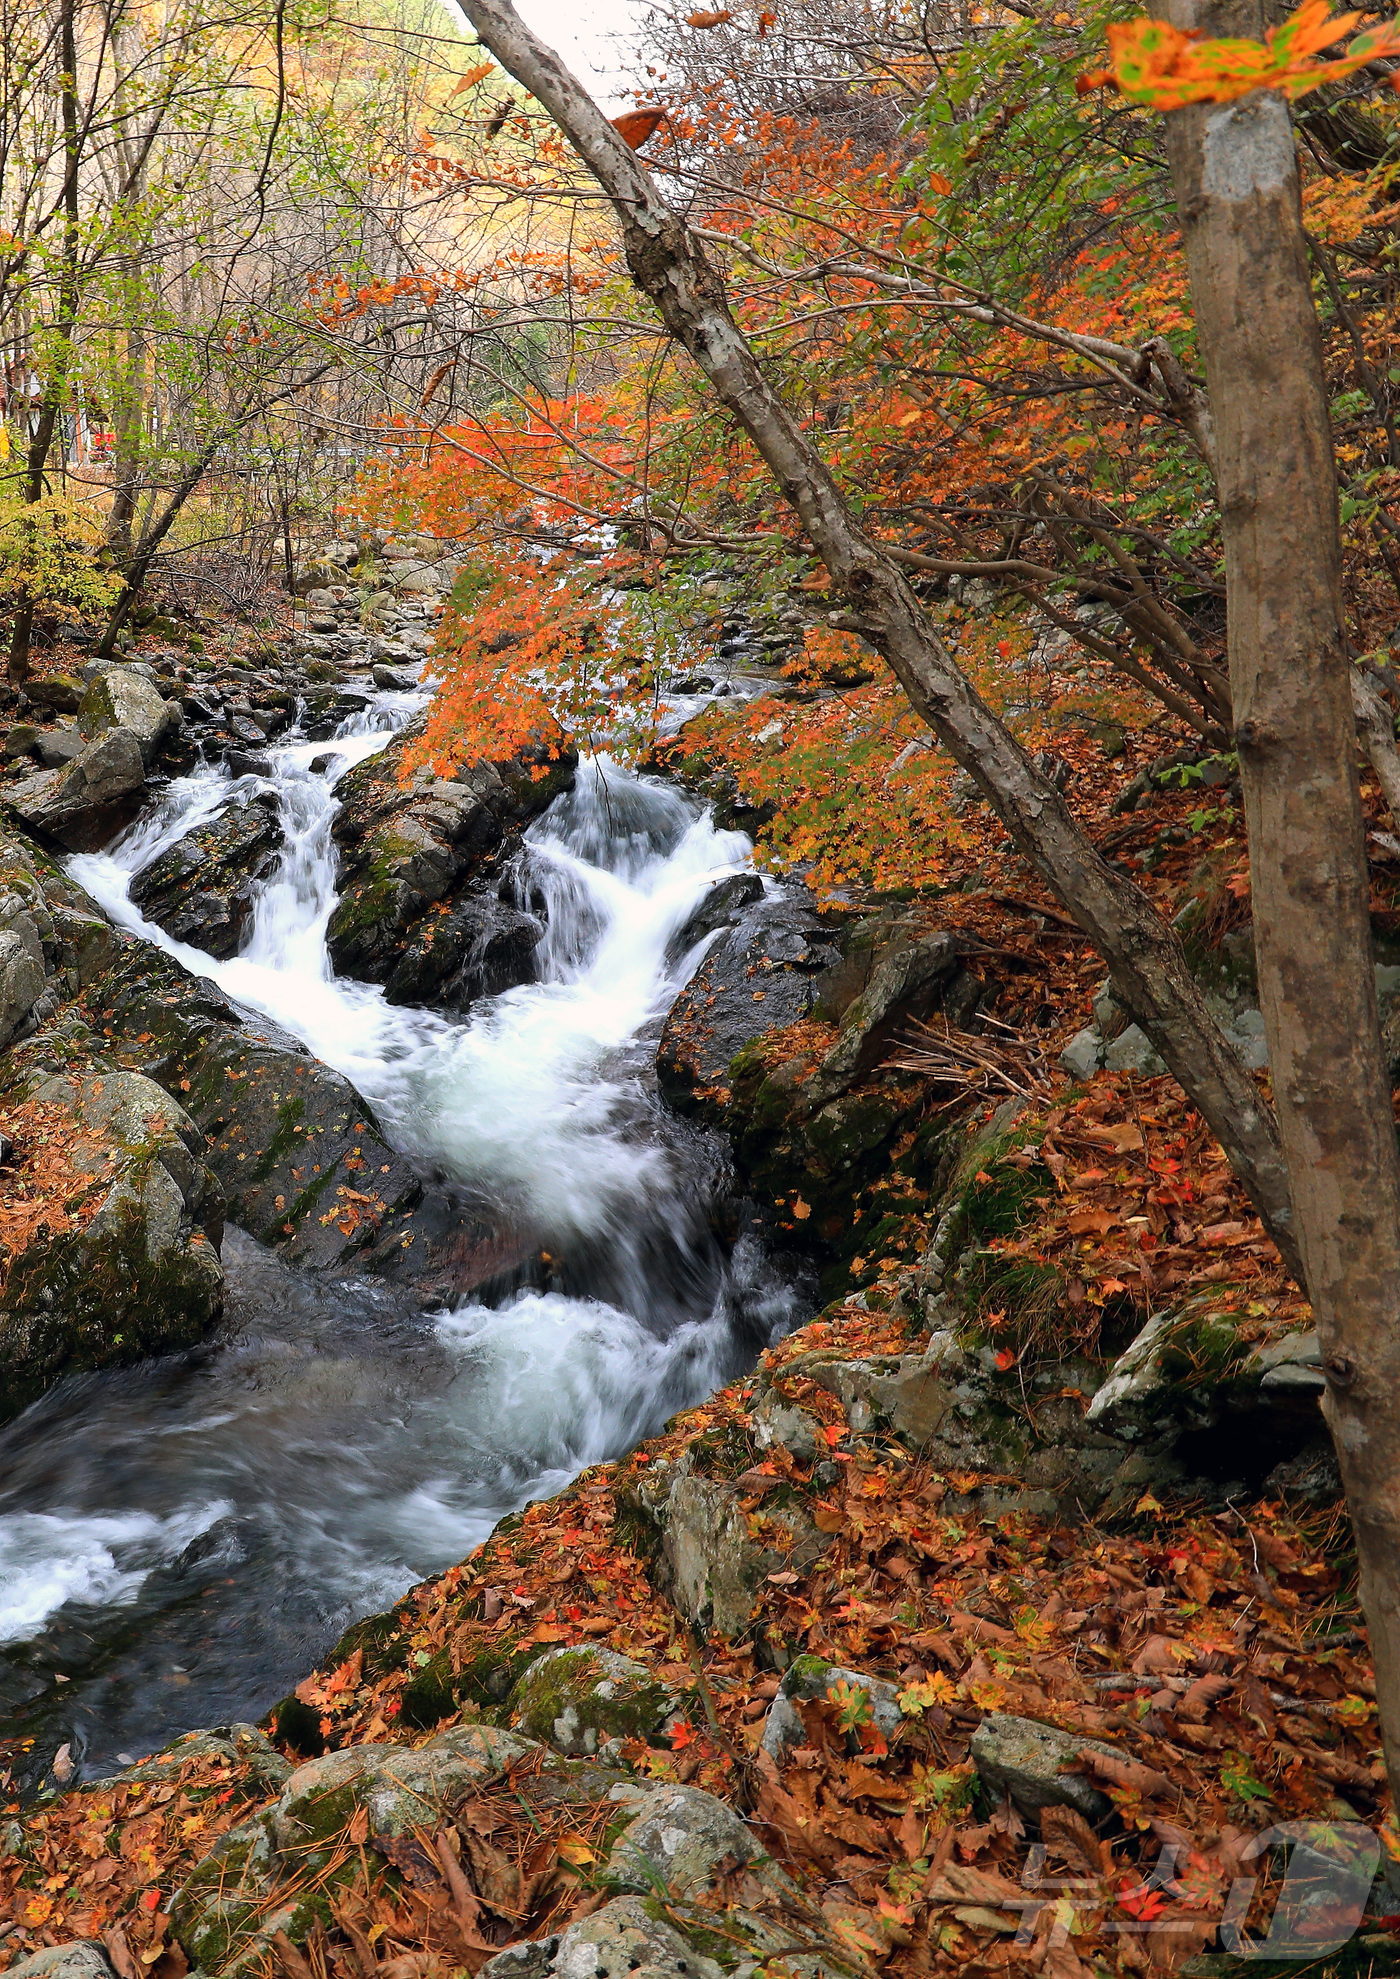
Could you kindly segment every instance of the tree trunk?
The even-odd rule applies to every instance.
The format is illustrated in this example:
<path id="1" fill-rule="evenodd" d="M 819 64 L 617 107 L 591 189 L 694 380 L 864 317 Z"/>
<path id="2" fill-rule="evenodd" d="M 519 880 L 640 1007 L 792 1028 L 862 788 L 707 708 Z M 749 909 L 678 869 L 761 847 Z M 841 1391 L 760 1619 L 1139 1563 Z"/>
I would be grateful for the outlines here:
<path id="1" fill-rule="evenodd" d="M 611 199 L 617 214 L 633 279 L 748 432 L 832 575 L 856 608 L 861 629 L 887 660 L 913 705 L 996 810 L 1018 849 L 1037 869 L 1105 959 L 1115 988 L 1215 1132 L 1290 1269 L 1299 1270 L 1285 1169 L 1273 1121 L 1246 1070 L 1207 1010 L 1179 943 L 1143 892 L 1107 864 L 1075 821 L 1067 805 L 961 673 L 897 568 L 858 527 L 824 464 L 771 387 L 728 310 L 721 280 L 684 222 L 664 204 L 639 161 L 556 55 L 522 23 L 507 0 L 462 0 L 484 44 L 553 116 Z"/>
<path id="2" fill-rule="evenodd" d="M 76 0 L 62 0 L 59 37 L 61 118 L 64 142 L 65 174 L 62 190 L 64 225 L 56 326 L 58 339 L 48 381 L 41 397 L 37 421 L 32 430 L 26 461 L 25 502 L 32 507 L 43 498 L 48 456 L 67 389 L 78 303 L 79 209 L 79 158 L 76 29 Z M 10 684 L 21 685 L 29 676 L 34 603 L 26 599 L 18 608 L 13 621 L 7 671 Z"/>
<path id="3" fill-rule="evenodd" d="M 1319 329 L 1311 292 L 1294 138 L 1283 96 L 1261 91 L 1227 105 L 1197 105 L 1168 117 L 1168 147 L 1185 237 L 1197 329 L 1213 411 L 1226 562 L 1231 682 L 1250 847 L 1256 952 L 1280 1133 L 1287 1157 L 1299 1240 L 1328 1383 L 1326 1407 L 1354 1520 L 1392 1788 L 1400 1805 L 1400 1163 L 1377 1012 L 1352 687 L 1344 623 L 1335 467 Z M 1176 27 L 1258 38 L 1263 20 L 1248 1 L 1168 0 Z"/>

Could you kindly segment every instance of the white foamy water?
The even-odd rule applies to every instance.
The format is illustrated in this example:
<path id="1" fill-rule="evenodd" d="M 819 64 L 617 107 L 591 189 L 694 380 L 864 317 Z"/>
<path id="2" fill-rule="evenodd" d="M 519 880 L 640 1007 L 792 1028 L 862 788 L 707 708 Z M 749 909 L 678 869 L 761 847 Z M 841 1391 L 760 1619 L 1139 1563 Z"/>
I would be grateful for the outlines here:
<path id="1" fill-rule="evenodd" d="M 657 1023 L 699 955 L 682 931 L 712 886 L 748 864 L 751 847 L 679 792 L 598 758 L 531 828 L 513 880 L 517 901 L 544 919 L 534 981 L 475 1004 L 467 1021 L 387 1003 L 380 989 L 335 978 L 323 939 L 335 901 L 335 781 L 411 717 L 422 696 L 389 694 L 329 743 L 288 738 L 261 779 L 204 767 L 183 780 L 109 853 L 72 859 L 69 869 L 113 918 L 287 1029 L 360 1088 L 395 1145 L 469 1187 L 555 1261 L 567 1290 L 524 1291 L 505 1304 L 417 1317 L 383 1287 L 324 1287 L 296 1275 L 239 1233 L 229 1235 L 230 1323 L 226 1343 L 196 1360 L 69 1382 L 10 1427 L 0 1459 L 0 1642 L 61 1644 L 78 1628 L 101 1641 L 104 1616 L 118 1604 L 143 1618 L 137 1638 L 101 1661 L 85 1691 L 90 1752 L 136 1746 L 178 1726 L 257 1714 L 299 1674 L 340 1625 L 466 1553 L 511 1506 L 558 1489 L 583 1466 L 615 1455 L 729 1377 L 795 1316 L 793 1297 L 744 1245 L 727 1257 L 709 1229 L 712 1159 L 697 1137 L 661 1112 L 648 1077 Z M 242 955 L 221 964 L 145 922 L 128 897 L 131 880 L 195 825 L 271 790 L 288 840 L 278 871 L 261 887 Z M 178 1701 L 161 1686 L 180 1672 Z"/>

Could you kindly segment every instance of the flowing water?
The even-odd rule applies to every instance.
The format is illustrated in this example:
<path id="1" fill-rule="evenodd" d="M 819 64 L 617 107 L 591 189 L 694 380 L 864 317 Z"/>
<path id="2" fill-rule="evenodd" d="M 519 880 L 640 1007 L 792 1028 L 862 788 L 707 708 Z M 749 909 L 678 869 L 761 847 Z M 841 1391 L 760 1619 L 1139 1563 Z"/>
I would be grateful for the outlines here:
<path id="1" fill-rule="evenodd" d="M 660 1018 L 697 959 L 685 924 L 716 879 L 746 866 L 751 848 L 679 792 L 596 758 L 529 831 L 515 877 L 519 896 L 546 920 L 534 982 L 476 1004 L 466 1021 L 387 1004 L 380 990 L 335 978 L 323 938 L 335 897 L 335 781 L 407 720 L 422 697 L 387 693 L 329 744 L 288 737 L 263 780 L 207 766 L 177 783 L 111 853 L 74 859 L 70 869 L 111 915 L 294 1033 L 359 1087 L 395 1145 L 469 1185 L 545 1252 L 568 1259 L 568 1287 L 424 1315 L 382 1285 L 302 1277 L 237 1230 L 227 1235 L 228 1313 L 217 1336 L 194 1353 L 116 1373 L 73 1377 L 0 1432 L 0 1699 L 51 1747 L 65 1736 L 89 1775 L 191 1727 L 256 1716 L 303 1674 L 351 1619 L 387 1605 L 414 1581 L 462 1557 L 508 1509 L 559 1489 L 580 1467 L 616 1455 L 734 1374 L 796 1317 L 794 1295 L 744 1242 L 728 1252 L 710 1229 L 717 1174 L 713 1150 L 657 1106 L 648 1073 Z M 243 954 L 221 965 L 145 923 L 127 896 L 131 878 L 198 822 L 272 787 L 288 841 L 279 869 L 261 890 Z"/>

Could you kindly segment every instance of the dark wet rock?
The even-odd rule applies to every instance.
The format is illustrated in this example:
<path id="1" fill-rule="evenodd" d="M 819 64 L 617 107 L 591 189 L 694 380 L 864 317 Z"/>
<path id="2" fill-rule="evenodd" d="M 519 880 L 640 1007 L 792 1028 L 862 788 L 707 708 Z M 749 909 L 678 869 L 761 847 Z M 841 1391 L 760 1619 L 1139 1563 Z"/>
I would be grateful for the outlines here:
<path id="1" fill-rule="evenodd" d="M 275 797 L 268 793 L 231 806 L 216 818 L 185 835 L 138 875 L 131 887 L 131 898 L 144 914 L 175 939 L 199 947 L 220 960 L 237 953 L 259 883 L 274 870 L 285 841 Z"/>
<path id="2" fill-rule="evenodd" d="M 746 872 L 729 875 L 715 881 L 682 927 L 672 939 L 671 950 L 679 958 L 708 935 L 722 929 L 736 926 L 744 910 L 764 898 L 765 888 L 758 874 Z"/>
<path id="3" fill-rule="evenodd" d="M 122 1363 L 188 1346 L 203 1338 L 222 1311 L 223 1275 L 217 1247 L 222 1235 L 223 1193 L 204 1161 L 204 1138 L 188 1115 L 154 1081 L 126 1071 L 42 1079 L 32 1087 L 29 1097 L 70 1117 L 72 1164 L 89 1182 L 68 1205 L 66 1229 L 41 1226 L 9 1261 L 0 1298 L 0 1414 L 12 1414 L 65 1373 Z"/>
<path id="4" fill-rule="evenodd" d="M 781 891 L 752 905 L 714 942 L 668 1015 L 658 1051 L 657 1068 L 661 1091 L 674 1107 L 687 1111 L 703 1111 L 707 1098 L 728 1089 L 730 1066 L 742 1048 L 771 1031 L 792 1025 L 811 1013 L 817 976 L 835 961 L 836 930 L 824 925 L 810 896 Z"/>
<path id="5" fill-rule="evenodd" d="M 179 1098 L 207 1136 L 209 1162 L 228 1195 L 228 1218 L 296 1263 L 325 1270 L 357 1268 L 411 1284 L 427 1297 L 450 1298 L 517 1269 L 525 1254 L 516 1236 L 488 1221 L 464 1191 L 427 1181 L 386 1143 L 367 1104 L 350 1083 L 269 1021 L 241 1008 L 208 979 L 197 978 L 147 943 L 126 936 L 120 961 L 89 992 L 93 1021 L 122 1053 Z"/>
<path id="6" fill-rule="evenodd" d="M 552 760 L 542 748 L 507 764 L 469 763 L 448 780 L 420 769 L 406 786 L 400 782 L 400 765 L 416 731 L 410 729 L 381 753 L 349 772 L 338 788 L 343 802 L 333 828 L 341 853 L 340 899 L 327 930 L 328 948 L 338 973 L 389 985 L 395 1001 L 418 1001 L 445 990 L 450 979 L 461 977 L 455 1000 L 469 999 L 474 978 L 502 987 L 528 978 L 528 956 L 534 945 L 525 917 L 488 900 L 507 858 L 518 848 L 521 830 L 572 780 L 576 758 L 570 751 Z M 434 917 L 454 923 L 442 932 L 421 925 L 430 911 L 470 887 L 471 895 L 456 914 Z"/>
<path id="7" fill-rule="evenodd" d="M 466 1010 L 473 1001 L 532 979 L 534 951 L 545 932 L 538 918 L 500 900 L 493 890 L 480 889 L 453 900 L 447 913 L 427 913 L 418 921 L 385 981 L 386 1000 L 398 1004 L 431 1002 L 453 1010 Z"/>
<path id="8" fill-rule="evenodd" d="M 0 800 L 20 825 L 44 843 L 72 852 L 101 850 L 136 818 L 145 794 L 145 763 L 138 738 L 127 728 L 110 729 L 88 745 L 65 770 L 51 770 L 8 787 Z"/>

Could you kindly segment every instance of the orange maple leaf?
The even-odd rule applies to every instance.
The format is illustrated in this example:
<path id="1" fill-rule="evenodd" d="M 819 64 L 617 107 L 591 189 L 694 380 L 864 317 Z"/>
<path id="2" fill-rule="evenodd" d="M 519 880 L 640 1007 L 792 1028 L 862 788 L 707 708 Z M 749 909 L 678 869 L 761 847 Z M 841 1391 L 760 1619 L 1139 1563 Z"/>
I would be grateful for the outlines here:
<path id="1" fill-rule="evenodd" d="M 1168 112 L 1198 102 L 1229 102 L 1261 88 L 1278 89 L 1291 101 L 1327 82 L 1340 81 L 1376 59 L 1400 54 L 1400 22 L 1389 22 L 1360 34 L 1341 57 L 1319 63 L 1309 58 L 1337 42 L 1363 17 L 1354 11 L 1328 19 L 1328 0 L 1303 0 L 1303 4 L 1260 42 L 1242 38 L 1203 39 L 1148 16 L 1108 27 L 1110 68 L 1077 78 L 1078 93 L 1109 86 L 1140 106 Z"/>
<path id="2" fill-rule="evenodd" d="M 665 119 L 667 113 L 661 108 L 648 108 L 626 113 L 610 121 L 632 150 L 637 151 L 646 143 Z"/>

